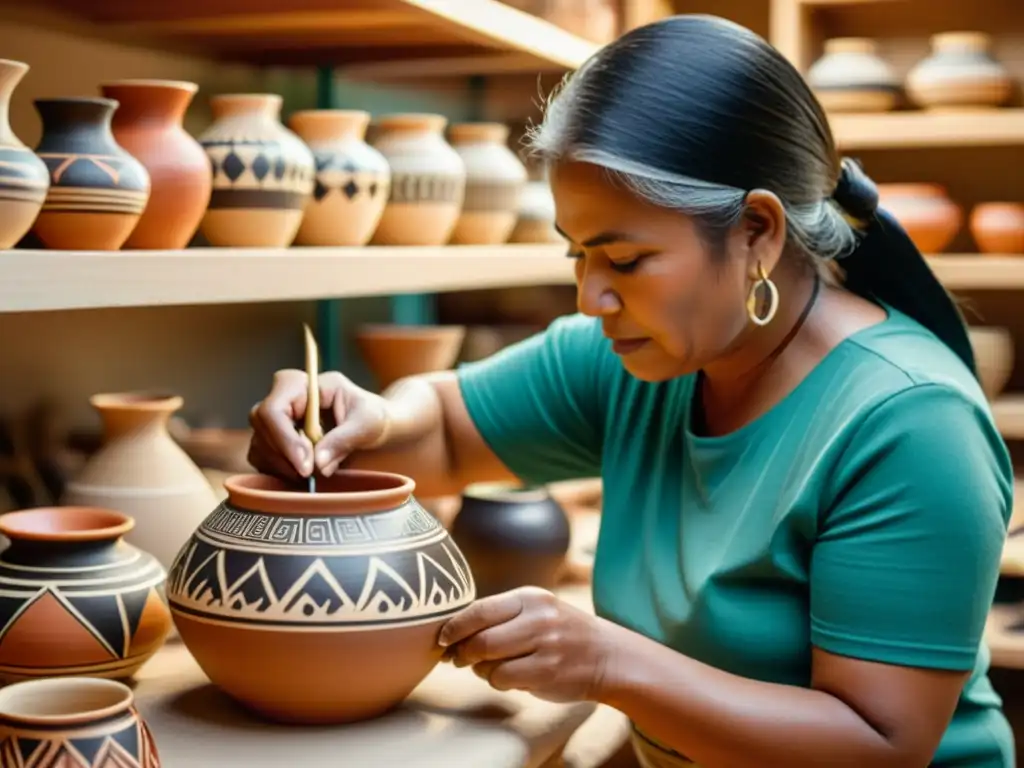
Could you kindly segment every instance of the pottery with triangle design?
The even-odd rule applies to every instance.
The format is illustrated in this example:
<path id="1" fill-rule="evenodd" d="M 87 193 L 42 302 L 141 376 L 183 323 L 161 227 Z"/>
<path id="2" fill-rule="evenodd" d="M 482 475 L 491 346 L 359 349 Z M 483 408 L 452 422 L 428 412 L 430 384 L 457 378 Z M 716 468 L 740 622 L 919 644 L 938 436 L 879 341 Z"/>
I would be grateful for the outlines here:
<path id="1" fill-rule="evenodd" d="M 53 507 L 17 511 L 0 516 L 0 531 L 12 542 L 0 555 L 0 682 L 5 684 L 34 678 L 84 676 L 118 679 L 132 677 L 163 645 L 173 625 L 164 595 L 166 571 L 155 557 L 126 543 L 122 537 L 133 527 L 133 519 L 117 511 L 90 507 Z"/>

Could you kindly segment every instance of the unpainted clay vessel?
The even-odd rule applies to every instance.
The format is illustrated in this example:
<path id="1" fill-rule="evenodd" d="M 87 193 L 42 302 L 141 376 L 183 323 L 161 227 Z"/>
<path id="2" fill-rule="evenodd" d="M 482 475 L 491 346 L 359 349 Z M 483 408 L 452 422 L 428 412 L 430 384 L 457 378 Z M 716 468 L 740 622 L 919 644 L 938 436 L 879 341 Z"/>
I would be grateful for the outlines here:
<path id="1" fill-rule="evenodd" d="M 969 327 L 969 336 L 975 356 L 975 360 L 981 386 L 990 401 L 995 399 L 1004 389 L 1012 372 L 1014 360 L 1014 348 L 1012 335 L 1008 329 L 996 326 L 972 326 Z"/>
<path id="2" fill-rule="evenodd" d="M 976 205 L 972 211 L 969 220 L 969 229 L 981 253 L 1017 255 L 1024 254 L 1024 205 L 1013 202 L 987 202 Z"/>
<path id="3" fill-rule="evenodd" d="M 932 110 L 949 110 L 999 107 L 1006 103 L 1012 92 L 1012 79 L 1005 67 L 990 54 L 991 40 L 988 35 L 978 32 L 947 32 L 935 35 L 931 38 L 932 52 L 909 71 L 906 81 L 906 90 L 911 99 L 919 105 Z"/>
<path id="4" fill-rule="evenodd" d="M 294 113 L 289 120 L 290 127 L 312 150 L 316 165 L 316 178 L 313 200 L 307 208 L 295 241 L 297 245 L 316 246 L 361 246 L 368 243 L 379 223 L 390 193 L 391 177 L 390 166 L 382 154 L 363 140 L 371 117 L 368 112 L 352 110 L 308 110 Z"/>
<path id="5" fill-rule="evenodd" d="M 468 565 L 445 529 L 413 498 L 414 481 L 391 473 L 344 470 L 318 481 L 316 494 L 266 475 L 239 475 L 224 481 L 229 496 L 200 526 L 177 557 L 168 581 L 168 598 L 181 639 L 212 682 L 247 708 L 273 721 L 296 723 L 343 723 L 377 717 L 399 705 L 440 661 L 443 649 L 436 642 L 444 621 L 474 601 L 475 587 Z"/>
<path id="6" fill-rule="evenodd" d="M 171 618 L 163 596 L 167 572 L 153 556 L 122 541 L 134 525 L 132 518 L 111 510 L 82 507 L 53 507 L 16 511 L 0 516 L 0 531 L 11 543 L 0 555 L 0 628 L 0 682 L 6 684 L 32 678 L 85 675 L 93 677 L 130 678 L 163 646 L 171 628 Z"/>
<path id="7" fill-rule="evenodd" d="M 210 164 L 201 146 L 183 127 L 184 116 L 199 88 L 195 83 L 163 80 L 120 80 L 102 85 L 102 94 L 121 104 L 113 116 L 112 131 L 117 142 L 146 168 L 152 183 L 147 207 L 123 246 L 127 249 L 181 249 L 186 247 L 195 233 L 210 201 L 212 189 Z"/>
<path id="8" fill-rule="evenodd" d="M 862 38 L 834 38 L 825 42 L 823 55 L 808 70 L 807 79 L 823 107 L 829 112 L 881 112 L 893 109 L 896 104 L 899 90 L 898 79 L 890 66 L 878 53 L 878 44 L 873 40 Z"/>
<path id="9" fill-rule="evenodd" d="M 570 545 L 570 525 L 565 511 L 545 488 L 521 489 L 498 484 L 471 485 L 463 492 L 461 506 L 450 527 L 451 535 L 465 555 L 473 572 L 480 598 L 524 586 L 536 586 L 551 590 L 556 586 Z"/>
<path id="10" fill-rule="evenodd" d="M 42 209 L 32 230 L 48 249 L 118 251 L 131 234 L 146 207 L 150 193 L 150 178 L 144 166 L 118 144 L 112 133 L 112 117 L 119 104 L 114 99 L 96 98 L 39 99 L 34 102 L 42 120 L 43 133 L 35 153 L 46 163 L 50 176 L 50 186 Z"/>
<path id="11" fill-rule="evenodd" d="M 283 98 L 274 94 L 226 94 L 212 97 L 209 101 L 215 122 L 198 137 L 212 165 L 213 189 L 210 204 L 199 229 L 212 246 L 284 248 L 293 243 L 312 195 L 315 182 L 315 163 L 311 151 L 297 136 L 279 122 Z"/>
<path id="12" fill-rule="evenodd" d="M 160 768 L 161 760 L 149 727 L 136 708 L 132 690 L 121 682 L 89 677 L 67 677 L 22 682 L 0 689 L 0 765 L 12 768 Z"/>
<path id="13" fill-rule="evenodd" d="M 29 232 L 43 205 L 49 185 L 49 172 L 45 164 L 12 131 L 9 120 L 9 110 L 12 94 L 29 69 L 29 65 L 16 61 L 0 59 L 0 250 L 12 248 Z"/>
<path id="14" fill-rule="evenodd" d="M 466 192 L 461 212 L 450 240 L 455 244 L 478 245 L 501 244 L 507 241 L 515 225 L 522 191 L 528 179 L 525 166 L 507 146 L 509 127 L 499 123 L 467 123 L 451 126 L 449 140 L 464 162 L 467 174 Z"/>
<path id="15" fill-rule="evenodd" d="M 879 204 L 895 217 L 921 252 L 926 255 L 943 253 L 960 230 L 963 223 L 963 209 L 949 198 L 944 187 L 938 184 L 918 183 L 902 183 L 898 184 L 878 184 Z"/>
<path id="16" fill-rule="evenodd" d="M 448 120 L 443 116 L 432 114 L 402 114 L 381 118 L 374 127 L 374 138 L 371 143 L 387 159 L 392 172 L 391 190 L 388 202 L 371 242 L 380 245 L 440 246 L 448 242 L 461 212 L 466 188 L 466 168 L 460 156 L 445 140 L 443 132 Z"/>
<path id="17" fill-rule="evenodd" d="M 449 369 L 455 362 L 465 337 L 466 327 L 460 325 L 442 326 L 425 325 L 419 326 L 369 323 L 358 326 L 355 336 L 356 345 L 381 390 L 398 380 L 407 376 Z"/>
<path id="18" fill-rule="evenodd" d="M 216 504 L 214 491 L 202 472 L 168 433 L 168 420 L 183 404 L 182 397 L 139 393 L 111 393 L 94 395 L 89 401 L 99 413 L 103 424 L 103 445 L 67 485 L 61 504 L 100 507 L 119 511 L 132 517 L 136 525 L 125 537 L 129 543 L 154 555 L 164 568 L 169 568 L 175 557 L 195 528 Z"/>

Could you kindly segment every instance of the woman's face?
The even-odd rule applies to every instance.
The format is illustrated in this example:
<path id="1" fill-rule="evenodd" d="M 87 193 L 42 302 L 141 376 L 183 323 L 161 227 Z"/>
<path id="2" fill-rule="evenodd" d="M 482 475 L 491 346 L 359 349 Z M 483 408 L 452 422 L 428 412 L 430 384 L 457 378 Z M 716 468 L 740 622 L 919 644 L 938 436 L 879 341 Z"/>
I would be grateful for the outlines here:
<path id="1" fill-rule="evenodd" d="M 759 212 L 756 201 L 743 221 L 728 235 L 724 253 L 714 256 L 690 217 L 645 203 L 606 177 L 604 170 L 591 164 L 568 162 L 551 167 L 550 179 L 556 205 L 556 226 L 569 242 L 569 255 L 575 259 L 579 312 L 600 318 L 609 343 L 632 375 L 642 380 L 661 381 L 693 373 L 731 351 L 750 324 L 745 304 L 760 259 L 769 273 L 779 257 L 771 247 L 778 234 L 771 231 L 779 225 L 768 210 L 767 222 Z"/>

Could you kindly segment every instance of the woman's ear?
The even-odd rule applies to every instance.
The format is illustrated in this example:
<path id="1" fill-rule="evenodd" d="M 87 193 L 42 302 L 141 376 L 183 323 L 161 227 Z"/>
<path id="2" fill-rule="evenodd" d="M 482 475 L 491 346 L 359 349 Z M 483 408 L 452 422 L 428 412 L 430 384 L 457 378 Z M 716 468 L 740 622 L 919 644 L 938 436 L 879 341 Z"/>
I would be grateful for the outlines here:
<path id="1" fill-rule="evenodd" d="M 738 245 L 745 250 L 747 272 L 753 280 L 758 278 L 758 264 L 770 275 L 781 257 L 786 239 L 786 222 L 785 211 L 781 201 L 774 193 L 758 189 L 750 191 L 745 200 L 745 208 L 738 228 L 741 241 Z"/>

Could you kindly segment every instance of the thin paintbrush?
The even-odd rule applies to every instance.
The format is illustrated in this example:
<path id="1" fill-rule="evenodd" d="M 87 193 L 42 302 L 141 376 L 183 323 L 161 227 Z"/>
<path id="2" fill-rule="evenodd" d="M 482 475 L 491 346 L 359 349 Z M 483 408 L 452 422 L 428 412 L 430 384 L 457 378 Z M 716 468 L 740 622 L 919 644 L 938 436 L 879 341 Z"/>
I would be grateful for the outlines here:
<path id="1" fill-rule="evenodd" d="M 313 334 L 308 325 L 304 323 L 306 372 L 308 380 L 307 399 L 303 431 L 314 447 L 323 438 L 323 431 L 320 419 L 320 402 L 318 382 L 319 367 L 319 357 L 318 348 Z M 316 493 L 315 465 L 308 479 L 310 493 Z"/>

